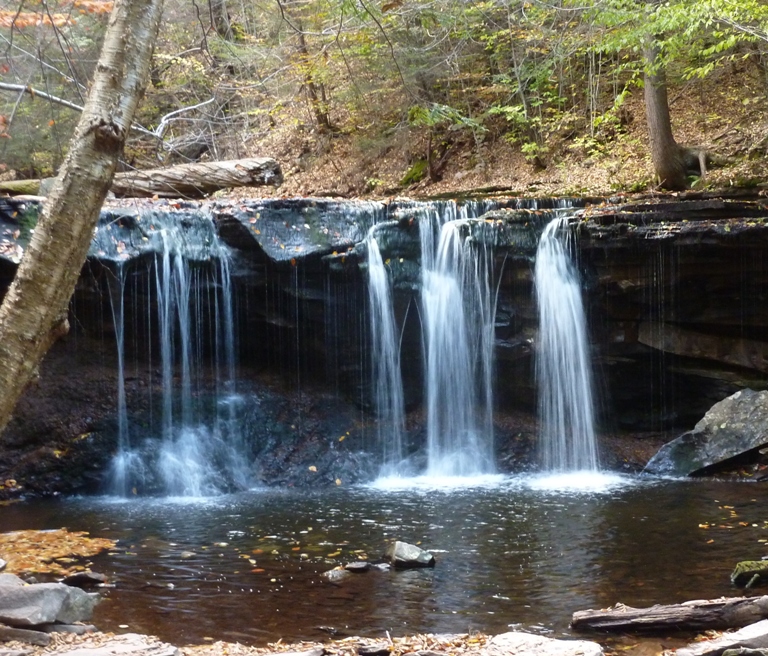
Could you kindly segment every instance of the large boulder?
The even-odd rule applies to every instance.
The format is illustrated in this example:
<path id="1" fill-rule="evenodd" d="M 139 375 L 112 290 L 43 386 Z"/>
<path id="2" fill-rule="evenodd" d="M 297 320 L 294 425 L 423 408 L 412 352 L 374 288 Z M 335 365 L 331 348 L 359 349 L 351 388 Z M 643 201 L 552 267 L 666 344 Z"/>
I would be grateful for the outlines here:
<path id="1" fill-rule="evenodd" d="M 645 471 L 654 475 L 687 476 L 768 444 L 768 391 L 755 392 L 749 388 L 738 392 L 714 405 L 696 425 L 694 429 L 663 446 L 648 462 Z"/>
<path id="2" fill-rule="evenodd" d="M 87 593 L 80 589 L 59 583 L 44 583 L 29 585 L 19 585 L 15 577 L 3 576 L 0 582 L 0 623 L 18 627 L 35 626 L 57 622 L 68 624 L 90 619 L 94 607 L 99 600 L 98 595 Z"/>
<path id="3" fill-rule="evenodd" d="M 481 650 L 481 656 L 514 656 L 518 654 L 526 656 L 603 656 L 603 651 L 600 645 L 594 642 L 582 640 L 561 640 L 520 632 L 509 632 L 492 637 Z"/>

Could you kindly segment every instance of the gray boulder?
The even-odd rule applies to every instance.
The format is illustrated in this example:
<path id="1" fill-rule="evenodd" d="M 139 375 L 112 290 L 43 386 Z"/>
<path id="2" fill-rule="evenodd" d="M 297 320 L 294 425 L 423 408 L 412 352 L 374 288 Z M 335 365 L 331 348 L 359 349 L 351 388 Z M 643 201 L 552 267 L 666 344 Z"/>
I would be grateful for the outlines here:
<path id="1" fill-rule="evenodd" d="M 5 573 L 0 575 L 0 589 L 4 586 L 19 587 L 26 585 L 24 581 L 19 577 L 13 574 Z"/>
<path id="2" fill-rule="evenodd" d="M 423 550 L 419 547 L 405 542 L 397 541 L 389 546 L 385 554 L 385 558 L 389 560 L 393 567 L 400 568 L 434 567 L 435 563 L 435 558 L 430 552 Z"/>
<path id="3" fill-rule="evenodd" d="M 90 619 L 94 607 L 99 600 L 98 595 L 86 593 L 82 590 L 59 583 L 45 583 L 20 586 L 12 580 L 7 584 L 0 584 L 0 622 L 17 627 L 35 626 L 57 622 L 68 624 Z"/>
<path id="4" fill-rule="evenodd" d="M 686 476 L 744 453 L 768 444 L 768 392 L 746 389 L 738 392 L 714 405 L 697 424 L 695 428 L 663 446 L 646 465 L 645 471 L 654 475 Z"/>
<path id="5" fill-rule="evenodd" d="M 719 656 L 727 650 L 739 648 L 759 649 L 768 647 L 768 620 L 763 620 L 744 627 L 734 632 L 722 635 L 714 640 L 696 642 L 675 651 L 675 656 Z"/>
<path id="6" fill-rule="evenodd" d="M 51 637 L 43 632 L 33 630 L 16 628 L 0 625 L 0 642 L 21 642 L 44 647 L 48 646 L 51 641 Z"/>
<path id="7" fill-rule="evenodd" d="M 480 651 L 480 656 L 514 656 L 518 654 L 526 656 L 603 656 L 603 650 L 601 646 L 594 642 L 582 640 L 561 640 L 520 632 L 509 632 L 492 637 Z"/>

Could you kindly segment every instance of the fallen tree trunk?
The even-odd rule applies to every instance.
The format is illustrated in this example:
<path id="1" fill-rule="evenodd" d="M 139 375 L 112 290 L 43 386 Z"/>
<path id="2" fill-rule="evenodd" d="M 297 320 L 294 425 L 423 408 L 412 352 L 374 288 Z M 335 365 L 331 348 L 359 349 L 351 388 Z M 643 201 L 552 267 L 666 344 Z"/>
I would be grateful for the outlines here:
<path id="1" fill-rule="evenodd" d="M 643 632 L 654 631 L 723 629 L 741 627 L 768 618 L 768 596 L 742 598 L 725 598 L 714 600 L 700 600 L 670 605 L 657 605 L 647 608 L 635 608 L 620 604 L 608 609 L 578 611 L 573 614 L 571 626 L 575 630 L 588 631 Z"/>
<path id="2" fill-rule="evenodd" d="M 221 189 L 233 187 L 269 185 L 279 185 L 282 181 L 282 172 L 277 161 L 271 158 L 253 158 L 249 159 L 184 164 L 168 168 L 129 172 L 116 174 L 111 189 L 117 197 L 154 196 L 173 198 L 185 197 L 190 198 L 201 198 Z"/>
<path id="3" fill-rule="evenodd" d="M 234 187 L 272 185 L 279 185 L 282 181 L 282 172 L 277 161 L 271 158 L 251 158 L 247 159 L 185 164 L 162 169 L 157 169 L 119 173 L 115 174 L 110 190 L 119 197 L 203 198 L 218 190 Z M 39 180 L 15 180 L 0 183 L 0 193 L 4 192 L 12 195 L 25 194 L 37 194 L 46 195 L 47 183 Z"/>
<path id="4" fill-rule="evenodd" d="M 0 193 L 6 193 L 12 195 L 37 195 L 39 192 L 41 181 L 36 179 L 27 179 L 23 180 L 13 180 L 0 182 Z"/>

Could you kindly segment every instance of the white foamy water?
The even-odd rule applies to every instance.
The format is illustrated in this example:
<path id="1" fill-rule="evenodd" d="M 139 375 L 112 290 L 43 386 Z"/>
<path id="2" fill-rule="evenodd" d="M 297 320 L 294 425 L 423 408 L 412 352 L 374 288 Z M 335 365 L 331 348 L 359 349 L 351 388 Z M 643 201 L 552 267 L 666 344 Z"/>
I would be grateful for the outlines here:
<path id="1" fill-rule="evenodd" d="M 575 471 L 595 471 L 599 468 L 594 426 L 592 377 L 585 317 L 578 273 L 570 258 L 569 249 L 570 233 L 566 217 L 550 222 L 542 235 L 537 252 L 535 270 L 535 285 L 539 316 L 539 334 L 536 358 L 536 376 L 538 388 L 538 406 L 540 426 L 540 446 L 543 468 L 548 471 L 564 472 Z"/>

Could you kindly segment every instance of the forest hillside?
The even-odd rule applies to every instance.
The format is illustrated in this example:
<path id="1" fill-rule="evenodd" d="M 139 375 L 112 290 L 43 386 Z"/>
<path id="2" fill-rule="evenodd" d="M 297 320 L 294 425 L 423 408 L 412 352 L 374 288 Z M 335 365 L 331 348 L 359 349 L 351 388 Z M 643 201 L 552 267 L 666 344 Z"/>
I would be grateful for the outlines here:
<path id="1" fill-rule="evenodd" d="M 668 188 L 720 189 L 734 186 L 768 190 L 768 8 L 759 0 L 670 0 L 662 4 L 622 0 L 577 1 L 349 0 L 168 0 L 147 90 L 125 152 L 124 171 L 184 162 L 273 156 L 281 163 L 286 180 L 277 193 L 286 195 L 383 196 L 505 192 L 529 195 L 598 195 L 655 190 L 665 175 Z M 0 9 L 0 179 L 49 177 L 61 163 L 92 73 L 111 3 L 100 0 L 32 0 Z M 650 89 L 663 92 L 661 107 L 668 107 L 671 134 L 651 141 L 660 131 L 657 115 L 648 120 Z M 677 182 L 658 168 L 658 158 L 678 160 Z M 270 188 L 238 193 L 275 194 Z"/>

